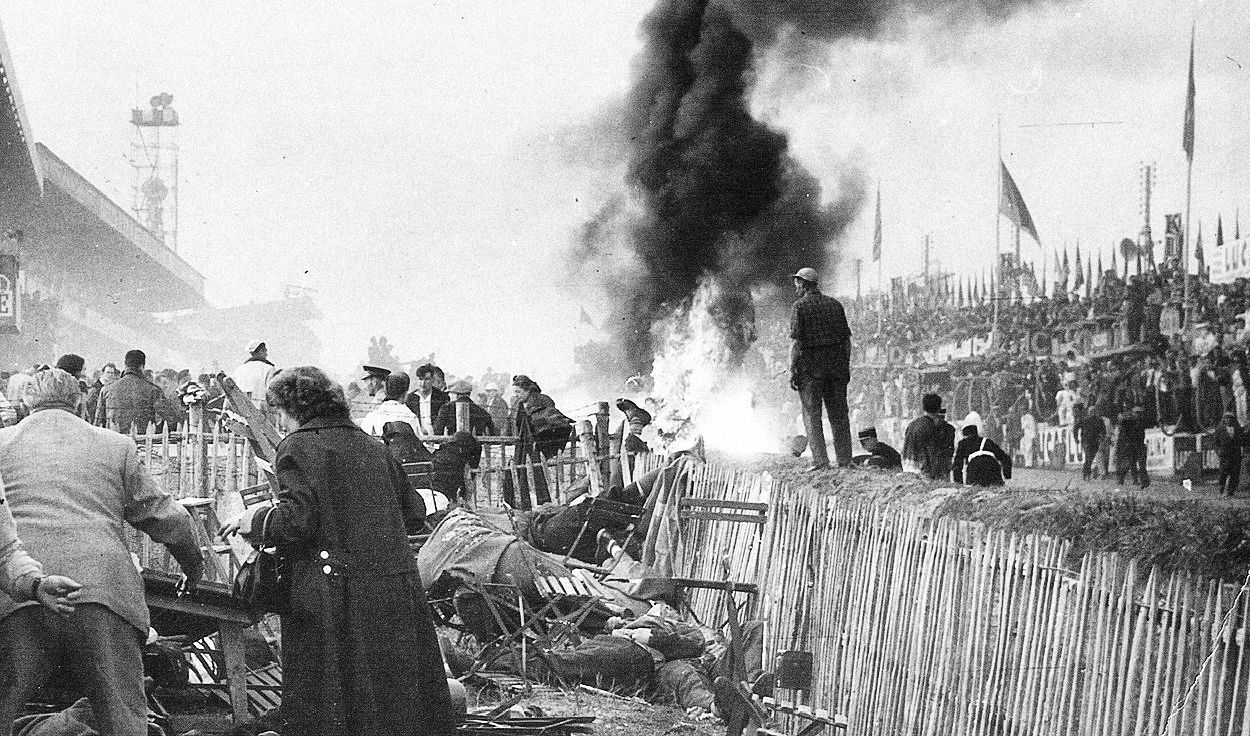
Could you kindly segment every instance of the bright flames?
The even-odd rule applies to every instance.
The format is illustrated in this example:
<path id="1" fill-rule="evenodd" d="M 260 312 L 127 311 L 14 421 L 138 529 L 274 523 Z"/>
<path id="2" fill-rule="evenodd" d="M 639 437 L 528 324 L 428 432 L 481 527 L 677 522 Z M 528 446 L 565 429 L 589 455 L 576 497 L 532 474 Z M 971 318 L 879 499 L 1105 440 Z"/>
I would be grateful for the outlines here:
<path id="1" fill-rule="evenodd" d="M 654 395 L 658 400 L 658 411 L 653 424 L 655 431 L 648 441 L 672 452 L 695 447 L 701 437 L 707 447 L 736 455 L 777 452 L 780 438 L 771 430 L 776 407 L 757 406 L 754 388 L 763 377 L 750 378 L 736 366 L 724 334 L 709 310 L 716 287 L 705 280 L 689 305 L 677 311 L 655 327 L 659 351 L 653 365 Z"/>

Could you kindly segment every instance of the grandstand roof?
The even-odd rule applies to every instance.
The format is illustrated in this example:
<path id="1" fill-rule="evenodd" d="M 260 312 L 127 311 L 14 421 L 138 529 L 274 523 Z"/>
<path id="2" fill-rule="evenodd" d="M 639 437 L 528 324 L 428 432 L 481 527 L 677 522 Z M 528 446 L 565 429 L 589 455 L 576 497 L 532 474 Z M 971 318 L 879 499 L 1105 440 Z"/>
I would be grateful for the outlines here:
<path id="1" fill-rule="evenodd" d="M 205 306 L 203 276 L 130 215 L 45 146 L 34 143 L 7 43 L 0 27 L 0 214 L 5 235 L 19 241 L 23 268 L 57 294 L 67 296 L 90 307 L 112 312 L 130 310 L 151 312 Z"/>
<path id="2" fill-rule="evenodd" d="M 43 183 L 29 123 L 26 117 L 24 104 L 13 71 L 14 67 L 2 29 L 0 26 L 0 92 L 4 96 L 0 101 L 0 182 L 7 188 L 25 188 L 36 194 Z"/>

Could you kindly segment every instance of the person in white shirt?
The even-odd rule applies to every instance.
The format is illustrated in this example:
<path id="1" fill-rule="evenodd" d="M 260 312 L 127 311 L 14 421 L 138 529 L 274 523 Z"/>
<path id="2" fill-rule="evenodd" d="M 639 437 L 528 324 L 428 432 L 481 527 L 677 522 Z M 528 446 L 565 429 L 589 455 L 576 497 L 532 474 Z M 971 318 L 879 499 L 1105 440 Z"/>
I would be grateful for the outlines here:
<path id="1" fill-rule="evenodd" d="M 235 382 L 258 406 L 264 403 L 268 384 L 277 372 L 276 368 L 268 359 L 268 351 L 266 343 L 260 340 L 251 340 L 246 347 L 250 357 L 242 364 L 231 372 L 230 376 Z"/>
<path id="2" fill-rule="evenodd" d="M 383 435 L 384 426 L 387 422 L 400 421 L 408 423 L 420 437 L 421 431 L 421 424 L 417 416 L 405 405 L 404 400 L 410 385 L 410 379 L 406 373 L 392 373 L 385 378 L 385 391 L 383 401 L 370 411 L 360 422 L 361 428 L 370 435 L 379 437 Z"/>
<path id="3" fill-rule="evenodd" d="M 1075 391 L 1075 382 L 1068 382 L 1065 387 L 1056 393 L 1055 399 L 1057 407 L 1058 423 L 1061 426 L 1072 426 L 1074 423 L 1074 407 L 1080 400 L 1079 394 Z"/>

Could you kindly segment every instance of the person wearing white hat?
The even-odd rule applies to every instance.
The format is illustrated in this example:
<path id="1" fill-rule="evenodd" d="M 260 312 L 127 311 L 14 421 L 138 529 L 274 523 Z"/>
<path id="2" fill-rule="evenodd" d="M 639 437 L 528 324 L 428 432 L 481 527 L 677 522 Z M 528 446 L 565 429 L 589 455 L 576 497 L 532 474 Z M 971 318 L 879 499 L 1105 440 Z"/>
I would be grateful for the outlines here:
<path id="1" fill-rule="evenodd" d="M 799 392 L 813 462 L 808 470 L 820 470 L 830 466 L 822 423 L 823 412 L 827 410 L 838 466 L 849 467 L 852 461 L 852 445 L 847 397 L 847 388 L 850 378 L 851 333 L 843 306 L 835 298 L 822 294 L 818 287 L 819 275 L 810 267 L 799 269 L 792 277 L 799 298 L 792 307 L 790 335 L 793 341 L 791 353 L 791 388 Z"/>
<path id="2" fill-rule="evenodd" d="M 264 340 L 254 339 L 247 343 L 246 347 L 249 357 L 243 364 L 231 371 L 230 376 L 239 387 L 243 391 L 259 406 L 263 405 L 268 384 L 277 371 L 275 367 L 268 359 L 268 349 Z"/>

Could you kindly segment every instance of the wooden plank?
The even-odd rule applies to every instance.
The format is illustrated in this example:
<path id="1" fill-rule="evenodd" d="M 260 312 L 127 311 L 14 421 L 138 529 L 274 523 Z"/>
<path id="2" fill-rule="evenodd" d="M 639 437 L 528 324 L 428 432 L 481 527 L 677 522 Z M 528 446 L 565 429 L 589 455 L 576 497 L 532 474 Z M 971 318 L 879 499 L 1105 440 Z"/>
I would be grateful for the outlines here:
<path id="1" fill-rule="evenodd" d="M 249 719 L 246 675 L 247 673 L 244 657 L 243 626 L 236 622 L 222 620 L 219 625 L 219 630 L 224 661 L 224 668 L 229 694 L 230 705 L 234 722 L 239 724 Z"/>
<path id="2" fill-rule="evenodd" d="M 679 508 L 693 508 L 738 509 L 757 512 L 761 514 L 767 513 L 769 509 L 769 504 L 764 503 L 692 497 L 686 496 L 679 501 Z"/>
<path id="3" fill-rule="evenodd" d="M 723 513 L 700 511 L 683 511 L 679 513 L 681 519 L 686 520 L 717 521 L 724 521 L 734 523 L 742 523 L 758 525 L 762 527 L 766 522 L 765 517 L 740 514 Z"/>

